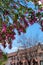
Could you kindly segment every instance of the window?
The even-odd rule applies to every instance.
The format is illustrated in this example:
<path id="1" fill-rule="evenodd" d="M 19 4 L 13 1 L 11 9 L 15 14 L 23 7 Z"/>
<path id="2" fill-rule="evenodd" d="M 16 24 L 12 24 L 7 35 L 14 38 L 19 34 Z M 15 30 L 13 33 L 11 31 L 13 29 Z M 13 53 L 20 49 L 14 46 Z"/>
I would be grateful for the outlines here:
<path id="1" fill-rule="evenodd" d="M 15 65 L 15 63 L 13 64 Z"/>
<path id="2" fill-rule="evenodd" d="M 17 64 L 18 65 L 19 65 L 18 61 Z"/>
<path id="3" fill-rule="evenodd" d="M 10 65 L 14 65 L 11 63 L 10 61 Z"/>
<path id="4" fill-rule="evenodd" d="M 15 61 L 15 57 L 14 55 L 14 59 Z"/>
<path id="5" fill-rule="evenodd" d="M 32 64 L 30 63 L 32 62 L 28 61 L 28 65 Z"/>
<path id="6" fill-rule="evenodd" d="M 27 62 L 24 62 L 24 65 L 27 65 Z"/>
<path id="7" fill-rule="evenodd" d="M 11 57 L 11 60 L 13 60 L 13 57 Z"/>
<path id="8" fill-rule="evenodd" d="M 13 59 L 16 60 L 17 60 L 17 56 L 14 56 Z"/>
<path id="9" fill-rule="evenodd" d="M 43 59 L 41 62 L 40 60 L 40 65 L 43 65 Z"/>
<path id="10" fill-rule="evenodd" d="M 33 59 L 33 65 L 38 65 L 38 62 L 35 61 L 35 59 Z"/>
<path id="11" fill-rule="evenodd" d="M 20 60 L 19 65 L 23 65 L 23 64 Z"/>
<path id="12" fill-rule="evenodd" d="M 19 57 L 17 57 L 18 62 L 19 61 Z"/>
<path id="13" fill-rule="evenodd" d="M 11 63 L 10 65 L 12 65 Z"/>

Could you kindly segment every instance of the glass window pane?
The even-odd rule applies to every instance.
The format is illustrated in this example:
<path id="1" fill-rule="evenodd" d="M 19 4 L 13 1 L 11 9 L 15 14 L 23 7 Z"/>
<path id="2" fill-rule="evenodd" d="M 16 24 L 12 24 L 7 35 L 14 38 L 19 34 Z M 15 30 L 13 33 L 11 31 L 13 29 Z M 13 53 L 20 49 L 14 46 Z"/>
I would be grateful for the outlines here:
<path id="1" fill-rule="evenodd" d="M 41 61 L 41 65 L 43 65 L 43 61 Z"/>

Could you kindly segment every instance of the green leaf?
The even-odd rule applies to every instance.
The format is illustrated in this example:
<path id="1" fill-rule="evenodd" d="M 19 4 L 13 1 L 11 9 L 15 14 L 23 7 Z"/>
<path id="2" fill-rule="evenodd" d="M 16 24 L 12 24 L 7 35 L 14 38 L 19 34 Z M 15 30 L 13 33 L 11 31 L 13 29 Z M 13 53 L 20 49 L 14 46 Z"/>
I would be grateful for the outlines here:
<path id="1" fill-rule="evenodd" d="M 36 17 L 40 17 L 41 13 L 39 11 L 37 14 L 36 12 Z"/>
<path id="2" fill-rule="evenodd" d="M 23 32 L 26 33 L 26 29 L 24 29 Z"/>
<path id="3" fill-rule="evenodd" d="M 18 18 L 18 14 L 15 14 L 14 20 L 16 21 Z"/>

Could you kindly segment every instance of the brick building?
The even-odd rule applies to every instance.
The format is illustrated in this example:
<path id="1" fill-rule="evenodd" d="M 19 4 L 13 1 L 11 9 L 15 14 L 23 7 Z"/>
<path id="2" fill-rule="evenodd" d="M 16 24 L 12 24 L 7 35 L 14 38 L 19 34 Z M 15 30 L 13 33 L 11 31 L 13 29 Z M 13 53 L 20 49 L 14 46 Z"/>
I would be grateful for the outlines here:
<path id="1" fill-rule="evenodd" d="M 6 65 L 43 65 L 43 44 L 40 44 L 36 45 L 36 46 L 25 49 L 20 49 L 16 52 L 15 52 L 8 54 L 8 60 Z"/>

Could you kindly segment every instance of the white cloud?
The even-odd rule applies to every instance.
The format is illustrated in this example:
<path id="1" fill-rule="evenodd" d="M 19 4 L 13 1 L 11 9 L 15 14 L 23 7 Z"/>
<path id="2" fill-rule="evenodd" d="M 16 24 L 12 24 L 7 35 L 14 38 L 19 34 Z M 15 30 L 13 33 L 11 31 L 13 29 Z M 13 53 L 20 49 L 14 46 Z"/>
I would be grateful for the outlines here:
<path id="1" fill-rule="evenodd" d="M 7 47 L 3 50 L 7 53 L 16 52 L 18 48 L 16 47 L 12 47 L 12 49 L 10 49 Z"/>

